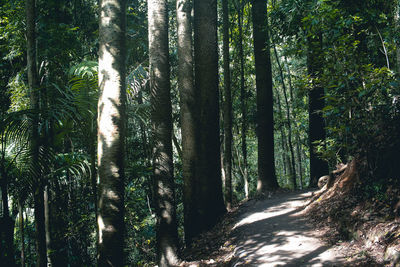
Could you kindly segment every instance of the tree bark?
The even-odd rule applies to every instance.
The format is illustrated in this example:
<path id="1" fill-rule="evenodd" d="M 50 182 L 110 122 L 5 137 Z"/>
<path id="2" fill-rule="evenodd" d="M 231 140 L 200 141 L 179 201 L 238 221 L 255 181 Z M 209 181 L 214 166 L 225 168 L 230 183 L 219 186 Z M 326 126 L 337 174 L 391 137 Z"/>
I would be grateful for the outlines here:
<path id="1" fill-rule="evenodd" d="M 98 266 L 123 266 L 124 258 L 123 248 L 124 242 L 124 171 L 125 107 L 126 97 L 125 78 L 126 74 L 125 65 L 125 48 L 126 2 L 122 0 L 100 0 L 99 50 L 99 86 L 100 92 L 98 104 L 98 170 L 100 183 L 99 188 L 99 204 L 98 225 L 99 229 L 98 250 Z"/>
<path id="2" fill-rule="evenodd" d="M 3 227 L 0 231 L 0 238 L 4 237 L 4 240 L 0 240 L 1 244 L 6 245 L 0 251 L 3 254 L 0 254 L 1 259 L 3 260 L 5 265 L 10 266 L 15 266 L 14 251 L 14 226 L 15 222 L 13 217 L 10 214 L 8 196 L 8 176 L 4 167 L 5 166 L 1 166 L 1 180 L 0 178 L 1 186 L 1 195 L 3 209 L 2 212 L 2 216 L 0 219 L 0 225 Z"/>
<path id="3" fill-rule="evenodd" d="M 196 231 L 194 221 L 196 217 L 195 214 L 196 205 L 195 204 L 194 187 L 199 178 L 196 173 L 197 151 L 196 143 L 197 139 L 196 122 L 195 118 L 197 110 L 196 107 L 196 93 L 194 85 L 193 66 L 192 35 L 191 17 L 192 7 L 192 0 L 178 0 L 176 4 L 177 15 L 178 39 L 178 84 L 180 92 L 180 111 L 182 138 L 182 164 L 184 183 L 184 195 L 183 199 L 184 205 L 184 220 L 185 242 L 188 246 L 191 243 L 193 235 Z"/>
<path id="4" fill-rule="evenodd" d="M 39 146 L 40 148 L 38 128 L 39 120 L 37 113 L 33 115 L 31 131 L 32 131 L 31 140 L 32 162 L 34 173 L 33 172 L 35 183 L 33 190 L 34 200 L 35 234 L 36 236 L 37 258 L 36 266 L 43 267 L 47 266 L 46 245 L 44 221 L 44 209 L 43 188 L 41 176 L 41 172 L 38 165 L 39 157 Z M 28 84 L 30 91 L 30 99 L 31 109 L 38 113 L 39 107 L 39 83 L 36 62 L 36 34 L 35 30 L 36 8 L 36 0 L 26 0 L 26 20 L 27 30 L 26 34 L 27 42 L 27 62 Z"/>
<path id="5" fill-rule="evenodd" d="M 272 77 L 269 40 L 268 28 L 267 1 L 261 0 L 253 0 L 252 2 L 254 49 L 256 76 L 257 106 L 257 126 L 258 148 L 258 170 L 257 193 L 262 194 L 267 191 L 277 189 L 279 186 L 276 179 L 274 153 L 274 132 L 273 109 Z"/>
<path id="6" fill-rule="evenodd" d="M 231 87 L 230 66 L 229 43 L 229 21 L 228 0 L 222 0 L 223 14 L 223 58 L 224 80 L 224 93 L 225 97 L 224 106 L 224 144 L 225 152 L 224 150 L 225 184 L 225 200 L 228 210 L 231 209 L 232 203 L 232 98 Z"/>
<path id="7" fill-rule="evenodd" d="M 157 257 L 158 265 L 164 267 L 176 265 L 178 261 L 177 253 L 178 241 L 175 200 L 175 188 L 173 174 L 172 143 L 172 112 L 170 92 L 170 74 L 169 55 L 168 32 L 168 21 L 167 0 L 148 0 L 148 7 L 149 31 L 149 52 L 150 74 L 150 84 L 152 115 L 152 126 L 154 146 L 153 149 L 153 166 L 155 190 L 157 225 L 156 223 Z"/>
<path id="8" fill-rule="evenodd" d="M 19 221 L 20 240 L 21 247 L 21 251 L 20 256 L 21 266 L 24 267 L 25 265 L 25 241 L 24 228 L 23 207 L 23 202 L 24 201 L 20 200 L 18 202 Z"/>
<path id="9" fill-rule="evenodd" d="M 308 73 L 312 81 L 312 87 L 309 93 L 309 102 L 308 106 L 309 120 L 309 137 L 310 161 L 310 180 L 309 187 L 313 188 L 317 187 L 319 177 L 329 174 L 328 168 L 328 164 L 317 156 L 314 150 L 313 142 L 320 140 L 324 140 L 326 136 L 324 119 L 318 111 L 322 110 L 325 104 L 323 99 L 324 95 L 324 89 L 319 85 L 318 78 L 322 69 L 322 60 L 321 56 L 322 52 L 322 35 L 321 34 L 310 37 L 307 38 L 308 46 L 307 61 Z"/>
<path id="10" fill-rule="evenodd" d="M 196 119 L 199 123 L 197 144 L 198 160 L 196 171 L 199 178 L 193 187 L 195 200 L 195 216 L 192 236 L 196 236 L 202 231 L 210 228 L 214 226 L 220 216 L 226 211 L 223 199 L 221 176 L 219 123 L 219 100 L 218 77 L 217 25 L 217 0 L 194 0 L 194 53 L 196 98 L 199 108 Z"/>
<path id="11" fill-rule="evenodd" d="M 239 42 L 238 40 L 239 46 L 240 72 L 240 97 L 242 118 L 241 125 L 242 130 L 241 137 L 241 147 L 243 159 L 243 167 L 244 173 L 243 171 L 244 186 L 245 198 L 248 199 L 249 195 L 248 171 L 247 154 L 247 142 L 246 138 L 247 134 L 247 107 L 246 103 L 247 99 L 247 95 L 245 85 L 245 80 L 244 65 L 245 63 L 243 47 L 243 5 L 242 1 L 239 1 L 238 18 Z"/>
<path id="12" fill-rule="evenodd" d="M 46 267 L 47 265 L 46 237 L 45 227 L 44 204 L 44 192 L 42 186 L 37 186 L 34 193 L 34 206 L 35 228 L 35 232 L 37 252 L 37 260 L 36 267 Z"/>
<path id="13" fill-rule="evenodd" d="M 299 131 L 297 131 L 296 138 L 296 147 L 298 168 L 299 178 L 300 179 L 299 183 L 300 189 L 303 189 L 303 170 L 301 153 L 300 148 L 301 141 L 300 139 L 300 135 Z M 291 74 L 290 69 L 286 56 L 284 58 L 287 69 L 288 75 L 289 87 L 290 97 L 293 101 L 294 100 L 293 87 L 291 78 Z M 295 112 L 293 112 L 294 120 L 297 121 L 297 117 Z"/>
<path id="14" fill-rule="evenodd" d="M 274 52 L 278 67 L 281 81 L 282 85 L 283 93 L 285 101 L 286 107 L 286 119 L 288 127 L 288 142 L 291 158 L 291 166 L 290 164 L 291 172 L 291 177 L 290 177 L 292 185 L 293 185 L 293 189 L 297 189 L 296 175 L 295 160 L 293 144 L 292 139 L 292 132 L 291 119 L 289 101 L 288 99 L 286 85 L 284 79 L 283 71 L 278 55 L 277 50 L 275 45 L 273 45 Z"/>

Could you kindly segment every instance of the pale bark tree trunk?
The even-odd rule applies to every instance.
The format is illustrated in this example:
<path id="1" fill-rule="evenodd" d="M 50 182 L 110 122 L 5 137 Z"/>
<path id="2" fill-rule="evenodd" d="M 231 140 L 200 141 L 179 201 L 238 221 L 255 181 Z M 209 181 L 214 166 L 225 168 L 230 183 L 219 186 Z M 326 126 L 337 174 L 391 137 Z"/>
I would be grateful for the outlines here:
<path id="1" fill-rule="evenodd" d="M 291 166 L 290 164 L 291 172 L 291 177 L 290 177 L 292 185 L 293 185 L 293 189 L 297 189 L 296 174 L 295 162 L 294 149 L 292 139 L 292 129 L 291 122 L 290 107 L 288 99 L 286 85 L 284 79 L 283 71 L 278 55 L 277 50 L 275 45 L 273 45 L 274 52 L 278 67 L 281 81 L 282 85 L 283 93 L 285 101 L 286 107 L 286 120 L 288 127 L 288 142 L 291 158 Z"/>
<path id="2" fill-rule="evenodd" d="M 177 12 L 178 42 L 178 82 L 180 94 L 180 102 L 182 141 L 182 164 L 184 184 L 183 200 L 184 204 L 184 221 L 185 241 L 188 246 L 191 242 L 192 238 L 195 231 L 194 224 L 195 215 L 194 210 L 196 208 L 193 187 L 198 182 L 195 169 L 197 160 L 196 138 L 196 123 L 195 119 L 196 109 L 196 94 L 194 86 L 193 65 L 192 36 L 191 18 L 192 6 L 192 0 L 177 0 L 176 7 Z"/>
<path id="3" fill-rule="evenodd" d="M 125 48 L 126 2 L 122 0 L 100 0 L 99 50 L 99 84 L 100 92 L 98 104 L 98 170 L 100 182 L 99 187 L 99 203 L 98 226 L 99 230 L 98 245 L 98 266 L 123 266 L 124 222 L 124 173 L 125 105 L 126 97 L 125 78 L 126 74 L 125 65 Z"/>
<path id="4" fill-rule="evenodd" d="M 239 40 L 238 42 L 239 44 L 240 72 L 240 93 L 241 109 L 242 117 L 241 126 L 242 130 L 241 137 L 241 147 L 243 159 L 243 172 L 244 186 L 245 198 L 248 199 L 249 195 L 248 169 L 247 154 L 247 142 L 246 138 L 247 134 L 247 107 L 246 103 L 247 99 L 245 84 L 245 78 L 244 67 L 245 61 L 243 47 L 243 5 L 242 1 L 239 1 L 238 18 Z"/>
<path id="5" fill-rule="evenodd" d="M 50 255 L 51 253 L 51 242 L 50 223 L 51 217 L 49 201 L 50 201 L 49 187 L 47 184 L 44 189 L 44 208 L 45 230 L 46 250 L 46 254 L 47 258 L 48 266 L 53 266 L 52 255 Z"/>
<path id="6" fill-rule="evenodd" d="M 267 1 L 261 0 L 253 0 L 252 5 L 254 44 L 255 65 L 256 73 L 257 107 L 257 126 L 258 148 L 258 170 L 257 193 L 261 194 L 269 190 L 276 190 L 279 186 L 276 178 L 274 154 L 274 133 L 272 79 L 270 52 L 268 29 Z"/>
<path id="7" fill-rule="evenodd" d="M 25 265 L 25 242 L 24 227 L 23 208 L 23 201 L 20 199 L 18 202 L 19 221 L 20 238 L 21 250 L 20 256 L 21 266 L 24 267 Z"/>
<path id="8" fill-rule="evenodd" d="M 287 152 L 288 151 L 288 147 L 287 143 L 285 130 L 283 120 L 284 122 L 284 116 L 282 108 L 282 103 L 281 101 L 279 92 L 276 90 L 277 103 L 278 109 L 279 118 L 282 122 L 279 126 L 280 133 L 281 137 L 281 141 L 282 157 L 285 179 L 287 174 L 289 175 L 289 179 L 294 176 L 293 175 L 291 165 L 291 161 L 289 156 Z M 292 181 L 288 181 L 288 185 L 290 182 Z"/>
<path id="9" fill-rule="evenodd" d="M 154 143 L 153 152 L 153 165 L 157 221 L 156 226 L 157 252 L 157 257 L 158 265 L 164 267 L 176 265 L 178 261 L 177 253 L 178 241 L 175 200 L 175 188 L 173 174 L 172 143 L 172 112 L 170 92 L 170 74 L 169 55 L 168 32 L 168 21 L 167 0 L 148 0 L 149 39 L 150 87 L 151 96 L 153 141 Z"/>
<path id="10" fill-rule="evenodd" d="M 232 102 L 231 87 L 230 66 L 229 43 L 229 21 L 228 0 L 222 0 L 223 14 L 223 51 L 224 85 L 224 93 L 225 97 L 224 106 L 224 144 L 225 148 L 224 152 L 225 188 L 225 200 L 228 210 L 231 209 L 232 203 Z"/>
<path id="11" fill-rule="evenodd" d="M 301 153 L 300 148 L 301 141 L 300 139 L 300 135 L 299 131 L 297 131 L 296 138 L 296 146 L 297 158 L 299 177 L 300 181 L 299 182 L 300 189 L 303 189 L 303 170 Z M 285 62 L 287 69 L 288 74 L 289 90 L 291 99 L 294 100 L 293 88 L 291 76 L 290 68 L 286 57 L 284 57 Z M 294 120 L 297 121 L 297 116 L 295 112 L 293 112 Z"/>
<path id="12" fill-rule="evenodd" d="M 195 200 L 195 216 L 193 230 L 194 228 L 193 237 L 202 231 L 210 228 L 214 226 L 220 216 L 226 211 L 223 199 L 221 176 L 220 149 L 219 122 L 219 100 L 218 77 L 217 25 L 217 0 L 194 0 L 194 50 L 196 99 L 199 106 L 198 116 L 196 118 L 199 124 L 198 133 L 198 162 L 196 169 L 199 178 L 193 187 Z"/>

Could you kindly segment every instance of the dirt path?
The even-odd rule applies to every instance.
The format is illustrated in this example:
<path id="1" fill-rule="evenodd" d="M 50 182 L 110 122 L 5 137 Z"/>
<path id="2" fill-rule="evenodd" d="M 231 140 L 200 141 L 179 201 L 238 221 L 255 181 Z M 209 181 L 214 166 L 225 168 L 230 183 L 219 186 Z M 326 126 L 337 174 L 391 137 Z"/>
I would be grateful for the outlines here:
<path id="1" fill-rule="evenodd" d="M 304 193 L 296 193 L 290 193 L 280 194 L 269 199 L 261 200 L 252 200 L 247 202 L 240 207 L 240 212 L 238 219 L 231 236 L 232 243 L 235 247 L 235 256 L 231 266 L 342 266 L 346 261 L 335 248 L 331 248 L 323 244 L 319 237 L 321 234 L 306 223 L 304 219 L 298 212 L 298 208 L 305 204 L 312 194 L 310 192 Z"/>

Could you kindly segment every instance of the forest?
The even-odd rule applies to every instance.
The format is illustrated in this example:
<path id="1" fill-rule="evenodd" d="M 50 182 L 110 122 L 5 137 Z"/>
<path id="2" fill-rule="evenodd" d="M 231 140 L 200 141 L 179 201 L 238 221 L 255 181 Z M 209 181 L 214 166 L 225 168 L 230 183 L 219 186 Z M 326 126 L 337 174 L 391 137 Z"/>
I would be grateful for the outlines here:
<path id="1" fill-rule="evenodd" d="M 0 266 L 178 266 L 202 234 L 212 229 L 240 204 L 250 200 L 267 198 L 276 192 L 314 191 L 320 188 L 346 191 L 355 205 L 386 211 L 378 220 L 392 222 L 398 232 L 389 240 L 400 240 L 400 1 L 393 0 L 119 0 L 0 0 Z M 355 221 L 340 223 L 341 240 L 355 238 Z M 313 192 L 313 200 L 322 202 L 323 196 Z M 347 178 L 338 178 L 346 167 Z M 342 214 L 338 203 L 334 214 Z M 400 265 L 400 241 L 397 260 Z M 316 221 L 329 219 L 321 215 Z"/>

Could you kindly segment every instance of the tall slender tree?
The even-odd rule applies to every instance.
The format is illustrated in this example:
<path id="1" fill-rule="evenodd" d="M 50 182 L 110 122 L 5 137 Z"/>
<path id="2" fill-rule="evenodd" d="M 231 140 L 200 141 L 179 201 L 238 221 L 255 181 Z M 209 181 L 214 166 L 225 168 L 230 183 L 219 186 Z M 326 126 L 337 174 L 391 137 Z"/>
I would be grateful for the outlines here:
<path id="1" fill-rule="evenodd" d="M 168 21 L 167 0 L 148 0 L 149 37 L 150 86 L 152 113 L 152 126 L 154 147 L 153 148 L 153 165 L 156 205 L 156 213 L 157 221 L 156 225 L 158 266 L 167 266 L 176 265 L 178 260 L 177 253 L 178 240 L 175 201 L 175 188 L 173 176 L 172 141 L 172 112 L 170 92 L 170 73 L 168 35 Z"/>
<path id="2" fill-rule="evenodd" d="M 279 187 L 277 180 L 275 171 L 274 148 L 274 132 L 273 109 L 272 77 L 268 28 L 267 5 L 268 1 L 260 0 L 253 0 L 252 4 L 254 47 L 256 78 L 257 102 L 257 126 L 258 148 L 258 174 L 257 189 L 258 195 L 268 190 L 273 190 Z"/>
<path id="3" fill-rule="evenodd" d="M 227 208 L 230 209 L 232 204 L 232 102 L 231 83 L 230 66 L 229 43 L 229 28 L 230 26 L 229 17 L 228 0 L 222 0 L 223 16 L 223 57 L 224 79 L 224 97 L 225 95 L 224 104 L 224 156 L 225 178 L 225 200 Z"/>
<path id="4" fill-rule="evenodd" d="M 31 130 L 31 147 L 32 161 L 34 173 L 34 183 L 33 187 L 34 207 L 35 226 L 37 254 L 37 261 L 36 265 L 39 267 L 43 267 L 47 266 L 46 244 L 45 233 L 44 199 L 44 191 L 43 182 L 41 178 L 41 172 L 38 164 L 39 160 L 40 137 L 38 132 L 39 120 L 38 114 L 39 108 L 39 82 L 36 61 L 36 0 L 26 0 L 26 19 L 27 31 L 26 35 L 27 41 L 27 63 L 28 83 L 30 91 L 30 100 L 31 108 L 34 112 Z"/>
<path id="5" fill-rule="evenodd" d="M 312 81 L 312 87 L 310 90 L 308 95 L 309 99 L 308 109 L 309 117 L 309 133 L 310 162 L 310 180 L 309 187 L 317 188 L 318 178 L 328 173 L 328 164 L 317 156 L 314 149 L 314 142 L 320 140 L 324 140 L 326 135 L 325 130 L 325 123 L 321 113 L 319 111 L 323 109 L 325 103 L 324 100 L 324 89 L 317 80 L 322 70 L 322 34 L 320 34 L 309 36 L 307 39 L 308 46 L 307 55 L 307 61 L 308 73 Z"/>
<path id="6" fill-rule="evenodd" d="M 185 241 L 188 246 L 191 242 L 191 238 L 196 230 L 194 221 L 196 208 L 194 196 L 194 187 L 198 180 L 196 172 L 197 153 L 196 136 L 197 132 L 196 129 L 197 125 L 195 120 L 197 108 L 196 99 L 196 93 L 194 85 L 193 64 L 192 37 L 191 14 L 193 9 L 192 0 L 177 0 L 176 4 L 178 41 L 178 83 L 180 94 L 180 111 L 182 142 L 182 167 L 184 182 L 184 221 Z"/>
<path id="7" fill-rule="evenodd" d="M 241 125 L 242 130 L 241 135 L 241 146 L 243 161 L 243 171 L 244 189 L 246 200 L 249 196 L 248 168 L 247 151 L 247 95 L 245 85 L 245 74 L 244 69 L 245 61 L 243 45 L 243 15 L 244 3 L 240 0 L 239 0 L 238 11 L 238 16 L 239 46 L 240 71 L 240 97 L 242 118 Z"/>
<path id="8" fill-rule="evenodd" d="M 275 44 L 273 44 L 273 48 L 275 57 L 277 63 L 281 81 L 285 103 L 286 109 L 286 120 L 288 128 L 288 142 L 291 158 L 291 167 L 290 165 L 291 172 L 291 176 L 290 178 L 294 189 L 298 188 L 297 187 L 296 176 L 295 159 L 294 154 L 294 148 L 292 140 L 292 136 L 291 115 L 289 102 L 286 85 L 284 79 L 283 69 L 280 62 L 277 50 Z"/>
<path id="9" fill-rule="evenodd" d="M 98 266 L 123 266 L 124 220 L 124 149 L 125 102 L 126 100 L 125 83 L 125 28 L 126 4 L 125 0 L 100 0 L 99 50 L 99 86 L 100 92 L 98 104 L 98 170 L 100 182 L 99 187 L 99 203 L 98 226 L 99 230 L 98 251 Z"/>
<path id="10" fill-rule="evenodd" d="M 199 123 L 197 144 L 198 160 L 196 168 L 196 172 L 199 177 L 195 184 L 192 188 L 195 201 L 195 210 L 193 232 L 189 235 L 194 236 L 214 225 L 219 217 L 226 211 L 223 199 L 222 191 L 219 130 L 219 100 L 218 77 L 217 25 L 217 0 L 194 0 L 194 52 L 196 97 L 199 108 L 196 119 Z"/>

